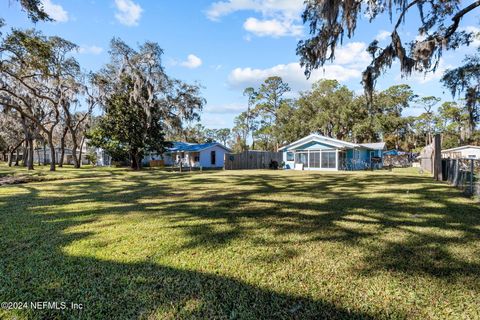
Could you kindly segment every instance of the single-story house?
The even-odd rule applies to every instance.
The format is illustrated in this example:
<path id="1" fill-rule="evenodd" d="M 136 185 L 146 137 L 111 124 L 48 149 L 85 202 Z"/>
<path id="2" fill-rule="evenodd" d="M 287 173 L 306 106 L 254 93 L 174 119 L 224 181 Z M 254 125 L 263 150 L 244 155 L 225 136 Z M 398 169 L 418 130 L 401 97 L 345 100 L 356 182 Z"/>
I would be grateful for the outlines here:
<path id="1" fill-rule="evenodd" d="M 441 151 L 443 159 L 444 158 L 467 158 L 480 159 L 480 146 L 466 145 L 467 146 L 463 146 L 444 150 Z"/>
<path id="2" fill-rule="evenodd" d="M 33 159 L 34 163 L 50 164 L 51 160 L 50 150 L 49 146 L 44 148 L 34 148 Z M 73 157 L 73 153 L 72 149 L 68 148 L 64 148 L 64 159 L 63 164 L 74 164 Z M 87 153 L 86 147 L 84 146 L 82 151 L 81 160 L 81 164 L 90 164 L 86 157 Z M 56 164 L 59 164 L 60 160 L 61 152 L 61 147 L 55 147 L 55 156 Z M 80 151 L 81 150 L 77 149 L 77 157 L 80 157 Z M 23 152 L 22 155 L 23 157 Z"/>
<path id="3" fill-rule="evenodd" d="M 385 142 L 357 144 L 343 141 L 336 139 L 316 134 L 312 134 L 279 149 L 283 154 L 283 159 L 286 169 L 309 170 L 328 170 L 332 171 L 343 170 L 358 170 L 370 168 L 382 168 L 383 151 L 385 150 Z"/>
<path id="4" fill-rule="evenodd" d="M 167 151 L 162 155 L 160 155 L 153 153 L 146 155 L 143 160 L 144 164 L 148 164 L 152 160 L 163 160 L 165 165 L 169 166 L 182 164 L 183 167 L 192 167 L 215 168 L 223 168 L 224 164 L 225 154 L 231 152 L 231 150 L 219 143 L 215 142 L 198 144 L 199 143 L 173 142 L 173 146 L 167 149 Z"/>

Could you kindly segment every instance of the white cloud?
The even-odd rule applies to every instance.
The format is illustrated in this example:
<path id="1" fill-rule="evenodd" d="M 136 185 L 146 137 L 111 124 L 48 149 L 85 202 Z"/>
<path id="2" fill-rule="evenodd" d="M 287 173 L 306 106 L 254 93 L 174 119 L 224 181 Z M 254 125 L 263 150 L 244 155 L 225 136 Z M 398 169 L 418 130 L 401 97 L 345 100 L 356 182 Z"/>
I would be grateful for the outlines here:
<path id="1" fill-rule="evenodd" d="M 212 4 L 206 13 L 208 18 L 212 20 L 218 20 L 222 17 L 238 11 L 253 11 L 261 13 L 264 16 L 269 16 L 271 17 L 277 15 L 284 16 L 285 18 L 294 19 L 300 18 L 300 14 L 304 5 L 302 0 L 229 0 L 225 1 L 219 1 Z"/>
<path id="2" fill-rule="evenodd" d="M 381 41 L 385 40 L 391 36 L 391 32 L 385 30 L 381 30 L 376 36 L 375 38 L 377 41 Z"/>
<path id="3" fill-rule="evenodd" d="M 244 25 L 244 29 L 256 35 L 261 37 L 265 36 L 269 36 L 278 37 L 291 35 L 292 36 L 299 36 L 302 34 L 303 28 L 302 26 L 296 25 L 290 20 L 279 20 L 275 19 L 265 20 L 259 20 L 255 18 L 251 17 L 245 21 Z"/>
<path id="4" fill-rule="evenodd" d="M 67 11 L 63 9 L 64 8 L 60 5 L 52 3 L 51 0 L 43 0 L 42 3 L 44 11 L 52 18 L 57 22 L 66 22 L 69 20 L 69 16 Z"/>
<path id="5" fill-rule="evenodd" d="M 102 53 L 103 52 L 103 48 L 93 45 L 91 46 L 80 46 L 78 49 L 78 53 L 83 54 L 92 54 L 97 55 Z"/>
<path id="6" fill-rule="evenodd" d="M 200 58 L 193 54 L 189 54 L 186 60 L 180 63 L 180 65 L 191 69 L 197 68 L 201 66 L 202 65 L 202 61 Z"/>
<path id="7" fill-rule="evenodd" d="M 117 10 L 115 14 L 115 18 L 122 24 L 129 26 L 134 26 L 138 25 L 143 10 L 140 5 L 136 3 L 131 0 L 115 0 L 115 6 Z"/>
<path id="8" fill-rule="evenodd" d="M 251 11 L 261 14 L 261 19 L 250 17 L 244 22 L 243 26 L 246 31 L 258 36 L 271 36 L 275 37 L 286 36 L 300 36 L 303 31 L 303 26 L 301 23 L 301 12 L 304 5 L 303 0 L 228 0 L 226 1 L 219 1 L 212 4 L 207 11 L 206 14 L 210 20 L 217 21 L 222 17 L 238 11 Z"/>
<path id="9" fill-rule="evenodd" d="M 308 80 L 304 74 L 304 69 L 296 62 L 285 64 L 281 64 L 268 68 L 262 69 L 248 68 L 237 68 L 231 71 L 228 78 L 228 83 L 232 88 L 241 89 L 250 86 L 257 86 L 270 76 L 279 76 L 290 85 L 293 91 L 299 91 L 309 89 L 313 83 L 321 79 L 335 79 L 341 82 L 347 81 L 353 79 L 359 79 L 363 70 L 370 61 L 370 57 L 365 50 L 367 46 L 364 42 L 352 42 L 336 49 L 334 63 L 327 64 L 323 67 L 313 71 Z"/>
<path id="10" fill-rule="evenodd" d="M 351 42 L 343 46 L 335 49 L 335 58 L 334 63 L 336 64 L 345 65 L 349 64 L 356 65 L 361 65 L 361 67 L 365 67 L 371 60 L 370 56 L 366 50 L 367 46 L 365 42 Z"/>
<path id="11" fill-rule="evenodd" d="M 240 89 L 251 86 L 257 86 L 270 76 L 280 76 L 284 81 L 290 85 L 293 91 L 299 91 L 309 89 L 312 83 L 321 79 L 335 79 L 339 81 L 346 81 L 355 78 L 359 78 L 361 75 L 361 70 L 338 65 L 327 65 L 320 69 L 313 71 L 309 79 L 306 79 L 303 68 L 301 67 L 299 63 L 293 62 L 295 63 L 284 64 L 280 64 L 270 68 L 263 69 L 241 68 L 237 68 L 232 71 L 228 78 L 228 82 L 231 87 Z"/>

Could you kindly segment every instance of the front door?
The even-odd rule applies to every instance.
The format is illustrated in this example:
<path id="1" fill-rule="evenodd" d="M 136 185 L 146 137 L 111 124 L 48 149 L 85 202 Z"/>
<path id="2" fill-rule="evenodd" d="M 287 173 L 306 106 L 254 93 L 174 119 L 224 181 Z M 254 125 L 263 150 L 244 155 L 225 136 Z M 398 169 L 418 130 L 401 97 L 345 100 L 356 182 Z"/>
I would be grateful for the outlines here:
<path id="1" fill-rule="evenodd" d="M 211 165 L 214 166 L 216 165 L 216 151 L 211 151 Z"/>

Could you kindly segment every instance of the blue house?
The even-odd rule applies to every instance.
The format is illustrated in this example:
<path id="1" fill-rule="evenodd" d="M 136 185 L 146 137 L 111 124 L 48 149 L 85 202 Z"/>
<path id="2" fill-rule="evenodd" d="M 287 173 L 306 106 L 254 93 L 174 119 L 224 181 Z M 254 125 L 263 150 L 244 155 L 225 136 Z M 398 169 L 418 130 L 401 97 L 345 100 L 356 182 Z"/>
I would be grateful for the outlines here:
<path id="1" fill-rule="evenodd" d="M 308 170 L 328 170 L 332 171 L 345 170 L 359 170 L 371 168 L 382 168 L 383 152 L 385 149 L 385 142 L 357 144 L 343 141 L 316 134 L 312 134 L 294 142 L 279 149 L 283 154 L 283 160 L 287 169 Z"/>
<path id="2" fill-rule="evenodd" d="M 230 149 L 217 142 L 205 143 L 197 143 L 173 142 L 172 147 L 168 148 L 164 154 L 160 155 L 156 153 L 149 153 L 143 158 L 144 165 L 148 164 L 150 160 L 164 160 L 165 165 L 169 166 L 182 164 L 183 167 L 223 168 L 224 164 L 225 154 L 231 152 Z"/>

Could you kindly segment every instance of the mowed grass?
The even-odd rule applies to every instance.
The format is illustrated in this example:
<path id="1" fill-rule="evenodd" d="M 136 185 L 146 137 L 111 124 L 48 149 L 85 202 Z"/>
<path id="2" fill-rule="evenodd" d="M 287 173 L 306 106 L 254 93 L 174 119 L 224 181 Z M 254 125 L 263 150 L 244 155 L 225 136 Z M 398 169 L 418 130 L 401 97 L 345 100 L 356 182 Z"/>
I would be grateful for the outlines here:
<path id="1" fill-rule="evenodd" d="M 100 169 L 100 176 L 13 185 L 0 187 L 0 301 L 61 301 L 83 304 L 83 310 L 0 310 L 1 319 L 273 319 L 374 319 L 475 319 L 480 317 L 480 206 L 457 190 L 411 170 L 364 172 L 231 171 L 174 173 L 158 170 L 132 171 Z"/>
<path id="2" fill-rule="evenodd" d="M 4 184 L 11 184 L 40 181 L 47 181 L 69 179 L 85 177 L 102 177 L 111 175 L 122 169 L 118 169 L 102 167 L 95 168 L 90 165 L 85 165 L 79 169 L 74 168 L 72 165 L 66 165 L 62 168 L 59 168 L 54 172 L 49 171 L 49 165 L 35 165 L 33 170 L 27 170 L 27 168 L 23 166 L 15 166 L 9 167 L 2 162 L 0 162 L 0 186 Z"/>

